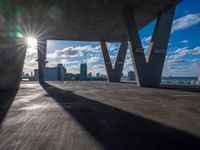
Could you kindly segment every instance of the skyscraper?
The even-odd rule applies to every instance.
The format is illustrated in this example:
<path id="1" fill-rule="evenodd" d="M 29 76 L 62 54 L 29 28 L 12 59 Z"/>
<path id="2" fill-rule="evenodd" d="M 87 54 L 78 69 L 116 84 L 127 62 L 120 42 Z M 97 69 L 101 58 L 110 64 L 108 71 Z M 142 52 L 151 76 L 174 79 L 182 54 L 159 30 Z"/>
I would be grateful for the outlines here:
<path id="1" fill-rule="evenodd" d="M 46 67 L 45 70 L 45 80 L 48 81 L 64 81 L 65 77 L 64 79 L 66 72 L 66 68 L 62 65 L 64 64 L 57 64 L 57 67 Z M 29 80 L 35 81 L 39 79 L 38 74 L 38 69 L 34 69 L 34 75 L 29 78 Z"/>
<path id="2" fill-rule="evenodd" d="M 129 70 L 128 75 L 129 80 L 135 80 L 135 76 L 134 71 L 130 71 Z"/>
<path id="3" fill-rule="evenodd" d="M 57 64 L 57 78 L 59 81 L 63 81 L 64 79 L 64 77 L 66 73 L 66 69 L 64 68 L 63 64 Z"/>
<path id="4" fill-rule="evenodd" d="M 80 80 L 82 81 L 87 80 L 87 64 L 86 63 L 82 63 L 80 66 Z"/>

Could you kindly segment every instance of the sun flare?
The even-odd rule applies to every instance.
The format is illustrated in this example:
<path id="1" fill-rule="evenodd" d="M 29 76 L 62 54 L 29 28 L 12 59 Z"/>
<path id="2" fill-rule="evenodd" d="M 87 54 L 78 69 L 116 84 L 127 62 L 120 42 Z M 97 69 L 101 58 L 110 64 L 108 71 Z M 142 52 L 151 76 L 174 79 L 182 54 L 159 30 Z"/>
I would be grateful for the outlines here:
<path id="1" fill-rule="evenodd" d="M 28 36 L 27 41 L 28 46 L 32 47 L 32 48 L 36 46 L 37 44 L 37 39 L 33 37 L 29 37 Z"/>

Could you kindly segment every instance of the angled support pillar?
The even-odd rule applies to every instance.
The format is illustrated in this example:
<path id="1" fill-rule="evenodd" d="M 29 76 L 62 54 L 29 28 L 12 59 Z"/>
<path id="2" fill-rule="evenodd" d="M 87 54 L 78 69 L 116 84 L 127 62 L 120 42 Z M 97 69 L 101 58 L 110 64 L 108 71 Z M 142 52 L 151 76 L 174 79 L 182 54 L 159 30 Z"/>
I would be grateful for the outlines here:
<path id="1" fill-rule="evenodd" d="M 39 82 L 40 84 L 44 84 L 45 82 L 45 75 L 46 59 L 46 54 L 47 42 L 46 40 L 45 40 L 38 41 L 38 45 L 37 43 L 38 47 L 38 70 Z"/>
<path id="2" fill-rule="evenodd" d="M 101 45 L 102 51 L 103 56 L 106 69 L 109 81 L 112 82 L 120 82 L 121 74 L 123 69 L 125 58 L 127 51 L 127 47 L 128 45 L 127 41 L 125 41 L 121 42 L 121 43 L 118 54 L 117 53 L 117 57 L 114 68 L 112 66 L 110 58 L 108 51 L 107 46 L 105 41 L 101 41 Z"/>
<path id="3" fill-rule="evenodd" d="M 131 9 L 128 9 L 124 10 L 123 15 L 124 13 L 124 20 L 127 30 L 127 35 L 130 41 L 131 48 L 131 52 L 134 68 L 136 76 L 137 85 L 139 86 L 146 87 L 158 87 L 160 83 L 161 76 L 164 62 L 167 50 L 168 42 L 170 34 L 173 19 L 175 8 L 176 7 L 172 7 L 172 8 L 165 11 L 159 14 L 157 20 L 149 48 L 149 53 L 147 59 L 146 58 L 144 54 L 144 50 L 142 46 L 138 31 L 133 12 L 135 12 Z"/>
<path id="4" fill-rule="evenodd" d="M 17 90 L 19 87 L 22 75 L 22 73 L 25 57 L 26 51 L 26 47 L 27 49 L 26 43 L 23 38 L 16 36 L 16 33 L 20 30 L 16 28 L 19 23 L 15 12 L 15 8 L 12 8 L 12 13 L 7 13 L 11 11 L 2 11 L 1 14 L 3 21 L 1 19 L 0 36 L 0 89 L 15 90 Z"/>
<path id="5" fill-rule="evenodd" d="M 20 84 L 25 57 L 26 51 L 26 46 L 17 44 L 17 42 L 15 38 L 9 38 L 7 39 L 1 39 L 0 42 L 0 89 L 7 89 L 9 90 L 14 89 L 18 89 Z"/>

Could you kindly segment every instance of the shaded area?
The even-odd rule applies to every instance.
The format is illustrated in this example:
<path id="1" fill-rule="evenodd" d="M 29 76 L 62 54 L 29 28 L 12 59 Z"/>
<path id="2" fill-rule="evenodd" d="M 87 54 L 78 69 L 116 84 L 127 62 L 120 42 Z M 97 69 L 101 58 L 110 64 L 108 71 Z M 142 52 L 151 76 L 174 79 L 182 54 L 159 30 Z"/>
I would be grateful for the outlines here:
<path id="1" fill-rule="evenodd" d="M 15 97 L 17 93 L 17 90 L 0 90 L 0 124 L 1 124 L 5 117 Z"/>
<path id="2" fill-rule="evenodd" d="M 45 95 L 54 98 L 64 109 L 66 111 L 72 115 L 77 122 L 93 136 L 105 149 L 112 150 L 118 150 L 149 149 L 155 150 L 156 149 L 170 150 L 185 149 L 191 149 L 195 148 L 200 147 L 200 138 L 180 130 L 172 128 L 167 126 L 144 118 L 116 108 L 98 102 L 75 94 L 72 91 L 62 90 L 47 83 L 43 85 L 44 90 L 49 94 Z"/>

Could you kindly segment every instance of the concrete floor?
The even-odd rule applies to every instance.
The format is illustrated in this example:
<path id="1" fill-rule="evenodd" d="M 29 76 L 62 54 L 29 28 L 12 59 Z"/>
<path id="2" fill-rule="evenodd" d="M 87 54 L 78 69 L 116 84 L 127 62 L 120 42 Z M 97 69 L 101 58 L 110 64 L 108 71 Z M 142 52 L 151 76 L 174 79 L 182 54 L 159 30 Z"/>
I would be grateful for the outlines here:
<path id="1" fill-rule="evenodd" d="M 178 90 L 166 89 L 140 88 L 133 84 L 127 83 L 88 82 L 48 82 L 45 86 L 41 87 L 37 82 L 22 82 L 19 91 L 0 91 L 0 149 L 15 149 L 20 150 L 39 149 L 43 150 L 47 149 L 56 150 L 54 149 L 79 150 L 100 150 L 104 149 L 111 150 L 142 150 L 150 149 L 154 150 L 159 149 L 165 150 L 180 149 L 199 149 L 200 145 L 200 94 L 199 89 L 195 92 Z"/>

